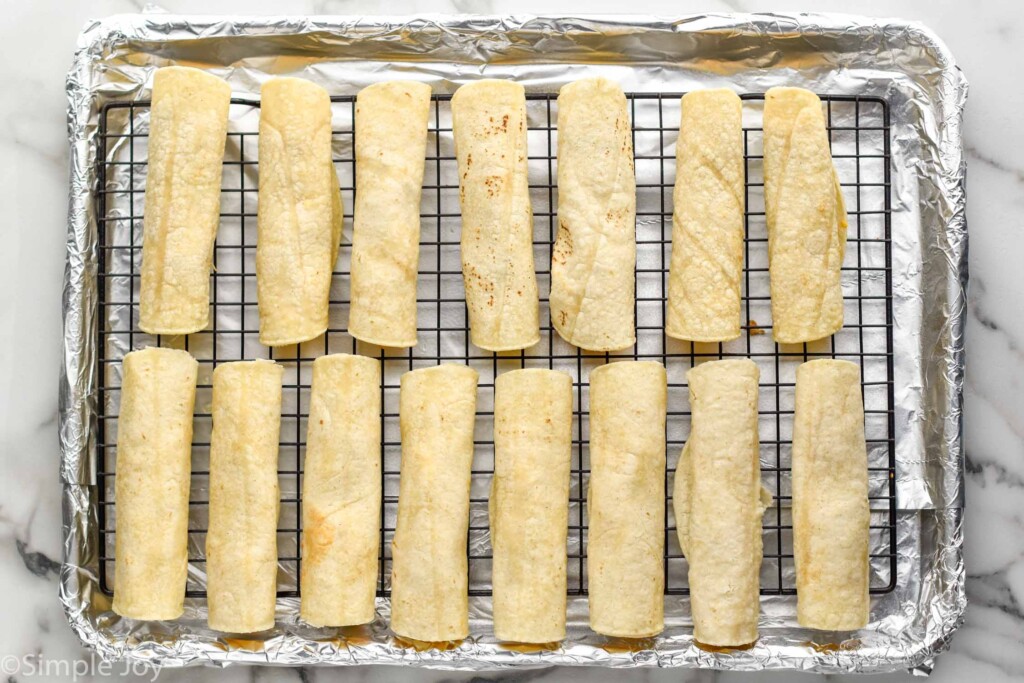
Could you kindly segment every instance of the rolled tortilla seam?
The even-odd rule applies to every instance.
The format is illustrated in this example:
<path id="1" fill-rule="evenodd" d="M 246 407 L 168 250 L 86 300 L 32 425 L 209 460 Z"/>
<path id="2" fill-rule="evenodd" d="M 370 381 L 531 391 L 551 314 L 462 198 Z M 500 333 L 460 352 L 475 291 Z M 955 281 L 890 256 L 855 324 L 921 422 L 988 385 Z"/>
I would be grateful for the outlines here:
<path id="1" fill-rule="evenodd" d="M 737 647 L 755 642 L 758 637 L 760 570 L 762 559 L 762 516 L 770 498 L 760 481 L 758 425 L 758 393 L 759 369 L 749 358 L 701 363 L 688 372 L 692 428 L 676 471 L 673 500 L 679 542 L 689 564 L 688 579 L 695 640 L 702 644 L 719 647 Z"/>
<path id="2" fill-rule="evenodd" d="M 550 643 L 564 639 L 566 631 L 567 551 L 568 514 L 573 421 L 572 377 L 562 372 L 545 369 L 521 369 L 500 374 L 495 381 L 494 429 L 495 467 L 489 500 L 493 574 L 492 583 L 494 630 L 498 640 L 527 643 Z"/>
<path id="3" fill-rule="evenodd" d="M 764 109 L 764 186 L 768 241 L 773 337 L 778 343 L 801 343 L 825 338 L 841 329 L 843 322 L 843 297 L 841 285 L 841 270 L 847 238 L 847 220 L 843 196 L 831 155 L 829 139 L 819 97 L 801 88 L 772 88 L 767 92 Z"/>
<path id="4" fill-rule="evenodd" d="M 355 116 L 355 149 L 357 166 L 354 223 L 351 264 L 351 303 L 348 326 L 349 334 L 362 341 L 388 347 L 407 348 L 417 344 L 417 281 L 420 233 L 420 204 L 424 172 L 431 91 L 430 85 L 408 81 L 387 81 L 364 88 L 357 97 Z"/>
<path id="5" fill-rule="evenodd" d="M 677 146 L 677 173 L 674 190 L 674 205 L 667 315 L 665 332 L 669 337 L 698 342 L 728 341 L 739 337 L 741 332 L 741 281 L 743 273 L 744 231 L 744 149 L 741 100 L 729 89 L 694 90 L 683 97 L 679 138 Z"/>
<path id="6" fill-rule="evenodd" d="M 316 626 L 347 626 L 368 623 L 374 619 L 379 566 L 381 486 L 380 363 L 374 359 L 358 355 L 332 354 L 314 360 L 303 482 L 303 521 L 300 612 L 304 621 Z"/>
<path id="7" fill-rule="evenodd" d="M 222 168 L 226 139 L 231 90 L 226 82 L 208 73 L 188 67 L 164 67 L 155 72 L 150 113 L 141 274 L 139 328 L 151 334 L 190 334 L 201 330 L 209 324 L 210 280 L 214 247 L 219 221 Z"/>
<path id="8" fill-rule="evenodd" d="M 410 371 L 401 376 L 400 421 L 402 452 L 397 520 L 392 550 L 391 607 L 391 629 L 399 636 L 416 641 L 437 642 L 461 640 L 469 635 L 467 534 L 469 523 L 471 473 L 478 373 L 467 366 L 447 364 Z"/>
<path id="9" fill-rule="evenodd" d="M 794 558 L 797 577 L 797 620 L 803 627 L 841 632 L 867 626 L 870 609 L 869 584 L 870 514 L 864 417 L 859 366 L 849 361 L 820 359 L 801 364 L 797 369 L 792 463 Z"/>
<path id="10" fill-rule="evenodd" d="M 198 362 L 186 351 L 153 347 L 131 352 L 124 356 L 117 438 L 117 462 L 115 480 L 115 560 L 113 612 L 125 617 L 144 620 L 169 620 L 182 616 L 187 578 L 189 497 L 193 414 Z"/>
<path id="11" fill-rule="evenodd" d="M 539 341 L 539 302 L 533 255 L 533 223 L 528 181 L 525 91 L 521 85 L 510 81 L 487 79 L 461 86 L 451 100 L 454 142 L 458 166 L 462 220 L 461 251 L 463 277 L 472 344 L 490 351 L 526 349 Z"/>
<path id="12" fill-rule="evenodd" d="M 208 624 L 211 629 L 234 633 L 251 633 L 270 629 L 274 624 L 278 566 L 277 547 L 277 529 L 279 505 L 278 463 L 283 367 L 272 361 L 257 360 L 223 363 L 213 371 L 213 426 L 210 449 L 209 523 L 206 541 Z"/>
<path id="13" fill-rule="evenodd" d="M 626 349 L 635 343 L 636 190 L 631 127 L 625 95 L 618 85 L 602 78 L 583 79 L 563 86 L 558 99 L 558 232 L 552 249 L 550 307 L 552 325 L 567 342 L 587 351 L 608 351 Z"/>
<path id="14" fill-rule="evenodd" d="M 258 231 L 256 257 L 257 292 L 260 321 L 260 343 L 271 347 L 300 343 L 317 337 L 326 331 L 329 321 L 330 287 L 341 235 L 342 207 L 337 177 L 332 160 L 331 101 L 326 90 L 306 80 L 295 78 L 273 78 L 261 87 L 259 155 Z"/>
<path id="15" fill-rule="evenodd" d="M 638 638 L 655 636 L 664 629 L 665 435 L 667 384 L 665 367 L 653 361 L 625 361 L 601 366 L 590 373 L 590 475 L 587 501 L 589 521 L 587 557 L 590 626 L 594 631 L 608 636 Z"/>

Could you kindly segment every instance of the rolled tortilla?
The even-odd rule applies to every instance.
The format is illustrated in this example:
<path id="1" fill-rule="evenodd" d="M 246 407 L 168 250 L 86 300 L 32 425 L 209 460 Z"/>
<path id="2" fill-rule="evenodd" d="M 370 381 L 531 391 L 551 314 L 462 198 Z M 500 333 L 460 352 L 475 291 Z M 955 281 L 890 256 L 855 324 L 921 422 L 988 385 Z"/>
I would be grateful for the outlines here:
<path id="1" fill-rule="evenodd" d="M 562 87 L 558 100 L 558 210 L 559 228 L 552 252 L 550 306 L 552 325 L 566 341 L 585 350 L 610 351 L 631 347 L 636 341 L 634 321 L 636 245 L 635 228 L 636 194 L 631 128 L 626 99 L 619 85 L 601 78 L 579 80 Z"/>
<path id="2" fill-rule="evenodd" d="M 120 616 L 143 620 L 174 619 L 182 615 L 186 585 L 191 441 L 198 363 L 188 352 L 163 348 L 147 348 L 129 353 L 124 357 L 118 426 L 115 486 L 116 523 L 115 528 L 115 589 L 112 608 Z"/>
<path id="3" fill-rule="evenodd" d="M 767 91 L 764 109 L 764 171 L 766 216 L 767 220 L 773 337 L 779 343 L 800 343 L 824 338 L 838 331 L 843 325 L 843 299 L 840 278 L 846 243 L 847 220 L 842 192 L 833 163 L 820 100 L 815 94 L 803 89 L 777 87 Z"/>
<path id="4" fill-rule="evenodd" d="M 279 507 L 278 463 L 283 367 L 270 360 L 222 363 L 213 372 L 213 428 L 211 436 L 209 522 L 206 544 L 208 620 L 210 629 L 235 633 L 249 633 L 270 629 L 274 624 L 277 577 L 277 527 Z"/>
<path id="5" fill-rule="evenodd" d="M 722 647 L 747 645 L 757 640 L 759 611 L 759 576 L 762 557 L 762 517 L 766 504 L 760 479 L 758 425 L 758 393 L 759 371 L 754 361 L 745 359 L 705 362 L 688 371 L 692 429 L 676 471 L 673 500 L 678 537 L 689 566 L 689 585 L 695 639 L 702 644 Z"/>
<path id="6" fill-rule="evenodd" d="M 214 246 L 219 220 L 222 168 L 231 95 L 231 89 L 223 80 L 199 70 L 185 67 L 165 67 L 157 70 L 154 77 L 149 131 L 139 318 L 140 329 L 151 334 L 189 334 L 204 329 L 209 321 L 210 292 L 209 286 Z"/>
<path id="7" fill-rule="evenodd" d="M 356 355 L 332 354 L 314 360 L 303 483 L 303 525 L 301 579 L 301 617 L 314 626 L 346 626 L 367 623 L 374 619 L 379 555 L 381 489 L 380 364 L 376 359 Z"/>
<path id="8" fill-rule="evenodd" d="M 523 349 L 539 342 L 539 302 L 534 267 L 532 238 L 533 224 L 527 173 L 527 132 L 524 88 L 516 82 L 487 79 L 465 85 L 457 90 L 451 102 L 455 146 L 458 163 L 462 218 L 461 257 L 472 344 L 491 351 Z"/>
<path id="9" fill-rule="evenodd" d="M 653 361 L 626 361 L 601 366 L 590 373 L 590 474 L 588 496 L 589 534 L 587 548 L 589 587 L 590 626 L 596 632 L 610 636 L 637 638 L 654 636 L 663 630 L 665 506 L 665 433 L 667 382 L 665 367 Z"/>
<path id="10" fill-rule="evenodd" d="M 568 507 L 572 442 L 572 378 L 565 373 L 546 369 L 523 369 L 500 374 L 495 381 L 494 429 L 495 467 L 489 504 L 493 555 L 493 610 L 495 635 L 499 640 L 527 643 L 550 643 L 564 639 L 566 619 Z"/>
<path id="11" fill-rule="evenodd" d="M 329 292 L 342 229 L 342 208 L 337 176 L 332 162 L 331 103 L 326 90 L 306 80 L 294 78 L 273 78 L 261 87 L 259 154 L 258 230 L 256 260 L 257 290 L 260 325 L 260 342 L 268 346 L 282 346 L 310 340 L 324 333 L 328 326 Z"/>
<path id="12" fill-rule="evenodd" d="M 801 364 L 797 369 L 792 461 L 794 558 L 797 577 L 797 619 L 802 626 L 815 629 L 841 631 L 858 629 L 867 625 L 869 618 L 869 542 L 870 516 L 864 419 L 859 366 L 849 361 L 822 359 Z"/>
<path id="13" fill-rule="evenodd" d="M 400 423 L 402 446 L 400 485 L 396 530 L 392 548 L 391 628 L 398 635 L 413 640 L 433 642 L 459 640 L 468 636 L 468 569 L 467 548 L 471 471 L 474 448 L 473 440 L 478 372 L 466 366 L 447 364 L 408 372 L 401 377 L 400 402 Z"/>
<path id="14" fill-rule="evenodd" d="M 741 332 L 741 281 L 743 273 L 744 231 L 744 163 L 741 100 L 729 89 L 691 91 L 682 98 L 682 111 L 677 153 L 677 174 L 674 191 L 673 240 L 665 334 L 674 338 L 699 342 L 727 341 L 739 337 Z"/>
<path id="15" fill-rule="evenodd" d="M 387 347 L 412 347 L 417 343 L 417 280 L 420 232 L 420 203 L 424 171 L 431 90 L 430 85 L 408 81 L 389 81 L 372 85 L 362 90 L 357 97 L 355 116 L 355 150 L 358 169 L 351 265 L 351 303 L 348 332 L 359 340 Z"/>

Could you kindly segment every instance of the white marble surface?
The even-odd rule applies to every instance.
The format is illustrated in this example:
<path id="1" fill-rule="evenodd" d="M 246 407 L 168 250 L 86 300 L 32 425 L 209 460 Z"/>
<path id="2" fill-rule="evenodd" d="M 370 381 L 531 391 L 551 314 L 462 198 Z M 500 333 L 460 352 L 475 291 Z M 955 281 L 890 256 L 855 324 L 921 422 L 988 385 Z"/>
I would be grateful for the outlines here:
<path id="1" fill-rule="evenodd" d="M 1024 283 L 1019 260 L 1024 248 L 1024 127 L 1019 124 L 1024 92 L 1017 86 L 1024 57 L 1024 13 L 1016 0 L 946 3 L 923 0 L 822 1 L 717 0 L 650 0 L 626 7 L 620 0 L 484 0 L 408 0 L 393 2 L 370 0 L 164 0 L 163 7 L 176 12 L 340 14 L 434 12 L 612 12 L 628 10 L 666 14 L 706 11 L 760 11 L 801 9 L 895 16 L 923 21 L 948 42 L 971 83 L 965 135 L 968 147 L 971 290 L 968 330 L 968 377 L 965 437 L 968 462 L 967 560 L 969 605 L 966 622 L 932 675 L 939 681 L 1024 681 L 1024 410 L 1024 324 L 1020 295 Z M 0 615 L 0 669 L 13 656 L 50 667 L 49 676 L 23 669 L 6 680 L 67 680 L 62 665 L 91 671 L 79 680 L 90 680 L 96 668 L 67 626 L 57 596 L 57 568 L 61 552 L 56 425 L 67 170 L 64 80 L 78 30 L 87 18 L 142 9 L 139 0 L 98 0 L 76 4 L 61 0 L 0 0 L 0 35 L 6 57 L 0 64 L 0 203 L 4 214 L 0 259 L 0 463 L 0 585 L 5 594 Z M 189 679 L 393 680 L 471 680 L 471 675 L 374 667 L 355 670 L 190 670 Z M 795 680 L 811 677 L 775 674 L 745 676 L 688 671 L 644 671 L 634 672 L 542 670 L 511 675 L 516 681 L 537 678 L 664 681 Z M 163 681 L 185 677 L 173 671 L 160 674 Z M 907 680 L 900 673 L 883 680 Z"/>

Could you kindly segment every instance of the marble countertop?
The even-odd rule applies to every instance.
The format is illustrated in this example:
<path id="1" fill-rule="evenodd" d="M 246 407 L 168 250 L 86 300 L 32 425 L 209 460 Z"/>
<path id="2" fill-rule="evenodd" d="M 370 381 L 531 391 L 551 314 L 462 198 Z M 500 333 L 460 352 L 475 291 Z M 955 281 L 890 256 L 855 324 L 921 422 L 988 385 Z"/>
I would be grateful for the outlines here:
<path id="1" fill-rule="evenodd" d="M 0 457 L 4 475 L 0 481 L 0 585 L 7 591 L 0 628 L 0 672 L 7 681 L 93 679 L 105 673 L 81 646 L 67 625 L 56 592 L 61 546 L 56 422 L 67 187 L 67 154 L 64 82 L 78 31 L 87 18 L 142 10 L 139 0 L 94 0 L 71 4 L 59 0 L 5 2 L 0 31 L 9 58 L 0 63 L 0 178 L 0 202 L 9 218 L 2 224 L 4 250 L 0 254 L 0 392 Z M 965 433 L 967 460 L 967 616 L 948 653 L 939 658 L 933 677 L 938 681 L 1024 681 L 1024 410 L 1024 318 L 1018 296 L 1024 282 L 1016 256 L 1024 253 L 1024 156 L 1024 127 L 1018 124 L 1024 91 L 1012 87 L 1024 58 L 1024 14 L 1013 0 L 937 3 L 927 0 L 803 1 L 780 4 L 766 0 L 650 0 L 627 9 L 658 14 L 679 14 L 698 11 L 770 11 L 774 9 L 848 12 L 922 20 L 948 43 L 971 84 L 965 134 L 969 163 L 970 285 Z M 613 671 L 552 669 L 483 676 L 366 666 L 359 669 L 271 670 L 250 668 L 163 671 L 158 678 L 226 681 L 268 678 L 313 681 L 341 679 L 430 681 L 552 678 L 649 681 L 812 680 L 810 675 L 771 674 L 747 675 L 678 670 Z M 400 14 L 418 12 L 619 12 L 626 8 L 620 1 L 520 0 L 296 0 L 286 5 L 276 0 L 164 0 L 163 8 L 180 13 Z M 131 672 L 116 664 L 106 673 L 151 681 L 153 672 Z M 880 680 L 908 680 L 909 674 L 896 674 Z M 11 670 L 11 657 L 18 658 L 20 671 Z"/>

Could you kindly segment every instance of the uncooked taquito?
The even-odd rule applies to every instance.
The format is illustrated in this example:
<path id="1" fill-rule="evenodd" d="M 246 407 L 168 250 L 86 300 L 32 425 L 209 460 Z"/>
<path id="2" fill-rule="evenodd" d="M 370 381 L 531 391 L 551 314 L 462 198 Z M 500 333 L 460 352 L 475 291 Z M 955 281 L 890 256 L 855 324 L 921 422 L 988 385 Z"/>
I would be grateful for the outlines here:
<path id="1" fill-rule="evenodd" d="M 210 280 L 215 240 L 219 221 L 222 168 L 226 139 L 231 90 L 226 82 L 201 70 L 185 67 L 165 67 L 157 70 L 154 76 L 148 142 L 148 157 L 145 196 L 139 327 L 150 334 L 189 334 L 204 329 L 209 322 Z"/>
<path id="2" fill-rule="evenodd" d="M 451 101 L 454 141 L 458 164 L 462 220 L 461 255 L 471 340 L 478 347 L 492 351 L 523 349 L 539 342 L 539 300 L 534 268 L 532 236 L 533 224 L 527 173 L 527 131 L 524 87 L 515 82 L 489 79 L 464 85 L 457 90 Z"/>
<path id="3" fill-rule="evenodd" d="M 494 632 L 498 640 L 527 643 L 548 643 L 563 640 L 566 630 L 567 556 L 568 510 L 573 421 L 572 377 L 562 372 L 545 369 L 521 369 L 500 374 L 495 381 L 494 416 L 494 474 L 489 502 L 493 575 L 492 579 Z"/>
<path id="4" fill-rule="evenodd" d="M 278 452 L 282 398 L 283 367 L 272 361 L 258 360 L 225 363 L 213 371 L 213 424 L 210 449 L 209 523 L 206 544 L 206 561 L 209 628 L 225 632 L 248 633 L 270 629 L 274 623 L 278 564 L 276 539 L 279 507 Z"/>
<path id="5" fill-rule="evenodd" d="M 665 432 L 667 381 L 665 367 L 654 361 L 625 361 L 601 366 L 590 373 L 590 473 L 588 495 L 589 534 L 587 549 L 590 627 L 603 635 L 632 638 L 649 637 L 663 631 L 663 618 L 665 514 Z"/>
<path id="6" fill-rule="evenodd" d="M 198 363 L 188 352 L 163 348 L 147 348 L 129 353 L 124 357 L 117 439 L 117 457 L 115 481 L 115 586 L 112 609 L 123 617 L 146 620 L 174 619 L 182 615 L 186 585 L 191 441 Z"/>
<path id="7" fill-rule="evenodd" d="M 300 614 L 306 622 L 316 626 L 346 626 L 367 623 L 374 619 L 379 555 L 381 489 L 380 364 L 377 360 L 359 355 L 331 354 L 314 360 L 303 481 L 303 522 Z"/>
<path id="8" fill-rule="evenodd" d="M 847 220 L 842 192 L 832 159 L 821 103 L 816 95 L 800 88 L 776 87 L 767 91 L 763 116 L 765 204 L 768 240 L 773 337 L 779 343 L 800 343 L 824 338 L 838 331 L 843 326 L 843 298 L 840 279 L 846 244 Z"/>
<path id="9" fill-rule="evenodd" d="M 349 334 L 362 341 L 388 347 L 411 347 L 417 343 L 417 283 L 420 229 L 420 203 L 424 172 L 431 90 L 428 84 L 408 81 L 388 81 L 368 86 L 357 95 L 355 117 L 355 152 L 357 165 L 354 224 L 351 263 L 351 303 L 348 325 Z"/>
<path id="10" fill-rule="evenodd" d="M 758 366 L 748 359 L 705 362 L 693 368 L 687 374 L 692 415 L 690 434 L 676 470 L 673 499 L 678 538 L 689 565 L 688 578 L 695 639 L 702 644 L 722 647 L 747 645 L 757 640 L 759 611 L 759 576 L 762 558 L 762 517 L 765 507 L 760 478 L 758 424 Z"/>
<path id="11" fill-rule="evenodd" d="M 566 341 L 585 350 L 608 351 L 628 348 L 636 342 L 634 320 L 636 244 L 635 227 L 636 191 L 631 130 L 626 98 L 618 85 L 602 78 L 579 80 L 562 87 L 558 100 L 558 233 L 552 250 L 550 309 L 552 325 Z"/>
<path id="12" fill-rule="evenodd" d="M 794 555 L 797 578 L 797 616 L 799 624 L 809 628 L 838 631 L 853 630 L 866 626 L 869 619 L 869 543 L 870 515 L 864 418 L 859 367 L 853 362 L 824 359 L 801 364 L 797 370 L 792 455 L 792 475 Z"/>
<path id="13" fill-rule="evenodd" d="M 329 292 L 342 230 L 342 208 L 337 176 L 332 159 L 331 101 L 326 90 L 306 80 L 291 77 L 270 79 L 261 88 L 259 135 L 259 179 L 256 266 L 260 342 L 268 346 L 282 346 L 310 340 L 324 333 L 328 326 Z"/>
<path id="14" fill-rule="evenodd" d="M 683 97 L 680 130 L 677 146 L 677 174 L 675 182 L 671 261 L 665 334 L 674 338 L 698 342 L 717 342 L 735 339 L 741 334 L 741 281 L 743 273 L 744 233 L 744 149 L 741 100 L 729 89 L 694 90 Z"/>
<path id="15" fill-rule="evenodd" d="M 434 642 L 459 640 L 468 636 L 468 567 L 467 550 L 471 473 L 478 373 L 467 366 L 446 364 L 407 372 L 401 378 L 399 413 L 402 446 L 397 520 L 392 549 L 391 628 L 397 635 L 411 640 Z"/>

